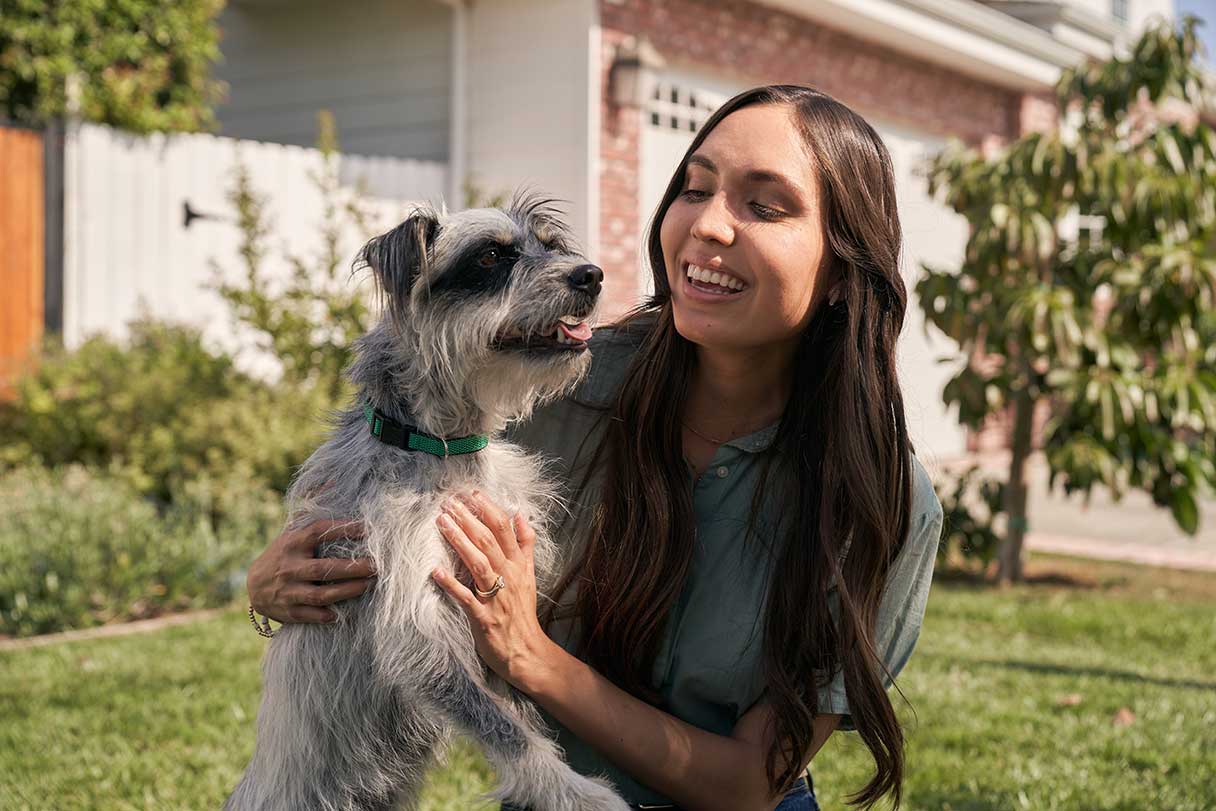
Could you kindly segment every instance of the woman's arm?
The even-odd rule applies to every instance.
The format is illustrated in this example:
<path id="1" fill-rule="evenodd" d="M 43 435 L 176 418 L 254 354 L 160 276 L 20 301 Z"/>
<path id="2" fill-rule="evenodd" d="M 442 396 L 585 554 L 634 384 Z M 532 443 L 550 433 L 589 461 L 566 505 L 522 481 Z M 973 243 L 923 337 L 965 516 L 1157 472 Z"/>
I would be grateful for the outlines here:
<path id="1" fill-rule="evenodd" d="M 536 587 L 531 555 L 536 536 L 520 515 L 512 519 L 476 492 L 464 500 L 449 500 L 438 525 L 469 570 L 478 589 L 488 593 L 500 575 L 507 586 L 492 597 L 480 597 L 442 569 L 434 572 L 436 581 L 463 606 L 471 619 L 479 654 L 496 672 L 535 700 L 565 726 L 639 781 L 669 797 L 682 807 L 699 811 L 759 811 L 773 808 L 781 798 L 770 796 L 764 763 L 771 739 L 771 707 L 762 702 L 743 715 L 730 736 L 716 735 L 682 721 L 626 693 L 548 638 L 536 618 Z M 840 715 L 823 715 L 816 719 L 811 750 L 802 754 L 805 765 L 837 726 Z"/>
<path id="2" fill-rule="evenodd" d="M 761 701 L 740 719 L 729 737 L 717 735 L 688 724 L 628 694 L 554 643 L 547 657 L 535 663 L 535 672 L 516 685 L 567 727 L 634 778 L 671 798 L 680 807 L 698 811 L 770 811 L 781 798 L 771 796 L 764 763 L 771 741 L 772 706 Z M 821 715 L 816 718 L 810 751 L 803 754 L 803 769 L 835 729 L 840 715 Z"/>

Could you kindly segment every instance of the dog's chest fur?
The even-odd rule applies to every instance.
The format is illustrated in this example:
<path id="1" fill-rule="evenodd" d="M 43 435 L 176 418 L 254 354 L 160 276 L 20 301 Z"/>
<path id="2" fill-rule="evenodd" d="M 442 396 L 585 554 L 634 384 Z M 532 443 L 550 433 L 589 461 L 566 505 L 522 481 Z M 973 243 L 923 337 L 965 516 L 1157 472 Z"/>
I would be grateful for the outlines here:
<path id="1" fill-rule="evenodd" d="M 328 557 L 368 556 L 374 560 L 379 573 L 375 601 L 390 611 L 409 611 L 419 592 L 436 589 L 429 576 L 436 566 L 461 573 L 460 562 L 436 526 L 444 500 L 459 492 L 480 491 L 509 517 L 520 511 L 536 532 L 535 557 L 538 585 L 542 593 L 555 575 L 556 555 L 548 527 L 558 505 L 553 484 L 542 475 L 540 459 L 499 437 L 493 437 L 487 447 L 475 453 L 445 458 L 391 447 L 369 435 L 366 425 L 349 419 L 306 462 L 291 492 L 293 523 L 304 524 L 316 519 L 352 516 L 363 523 L 366 535 L 362 541 L 336 541 L 325 544 L 317 554 Z M 333 472 L 336 468 L 342 472 L 306 497 L 302 496 L 318 468 Z"/>

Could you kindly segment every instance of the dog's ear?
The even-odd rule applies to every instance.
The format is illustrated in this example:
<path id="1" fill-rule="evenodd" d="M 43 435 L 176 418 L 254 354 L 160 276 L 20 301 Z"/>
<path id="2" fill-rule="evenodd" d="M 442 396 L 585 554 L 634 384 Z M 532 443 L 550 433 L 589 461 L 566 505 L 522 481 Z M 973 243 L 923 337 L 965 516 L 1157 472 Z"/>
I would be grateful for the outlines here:
<path id="1" fill-rule="evenodd" d="M 369 241 L 358 254 L 357 264 L 370 267 L 378 284 L 385 296 L 391 313 L 396 320 L 401 320 L 406 314 L 410 291 L 418 276 L 426 272 L 433 242 L 439 230 L 438 216 L 432 209 L 418 209 L 407 219 L 392 230 Z"/>

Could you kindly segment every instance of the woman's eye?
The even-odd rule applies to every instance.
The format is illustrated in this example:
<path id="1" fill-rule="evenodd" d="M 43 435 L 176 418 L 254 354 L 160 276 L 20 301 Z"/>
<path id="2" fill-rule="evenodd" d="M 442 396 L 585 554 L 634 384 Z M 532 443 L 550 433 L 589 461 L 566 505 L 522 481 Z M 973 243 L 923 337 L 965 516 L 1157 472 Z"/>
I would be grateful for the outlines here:
<path id="1" fill-rule="evenodd" d="M 690 189 L 685 190 L 681 193 L 681 197 L 688 200 L 702 200 L 710 196 L 710 192 L 703 190 Z"/>
<path id="2" fill-rule="evenodd" d="M 479 265 L 483 268 L 488 269 L 496 266 L 500 258 L 498 250 L 494 249 L 489 249 L 483 253 L 479 259 Z"/>
<path id="3" fill-rule="evenodd" d="M 753 209 L 762 219 L 771 220 L 775 220 L 784 216 L 784 212 L 764 205 L 763 204 L 754 202 L 752 205 Z"/>

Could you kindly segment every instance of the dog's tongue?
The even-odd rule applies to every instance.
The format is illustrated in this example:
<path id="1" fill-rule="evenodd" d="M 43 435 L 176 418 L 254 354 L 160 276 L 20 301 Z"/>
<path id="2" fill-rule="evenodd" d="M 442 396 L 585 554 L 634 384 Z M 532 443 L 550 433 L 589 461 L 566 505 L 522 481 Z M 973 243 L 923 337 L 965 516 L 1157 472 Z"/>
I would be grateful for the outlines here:
<path id="1" fill-rule="evenodd" d="M 587 342 L 592 336 L 592 331 L 586 322 L 580 322 L 576 327 L 571 327 L 560 321 L 558 323 L 559 329 L 570 339 Z"/>

